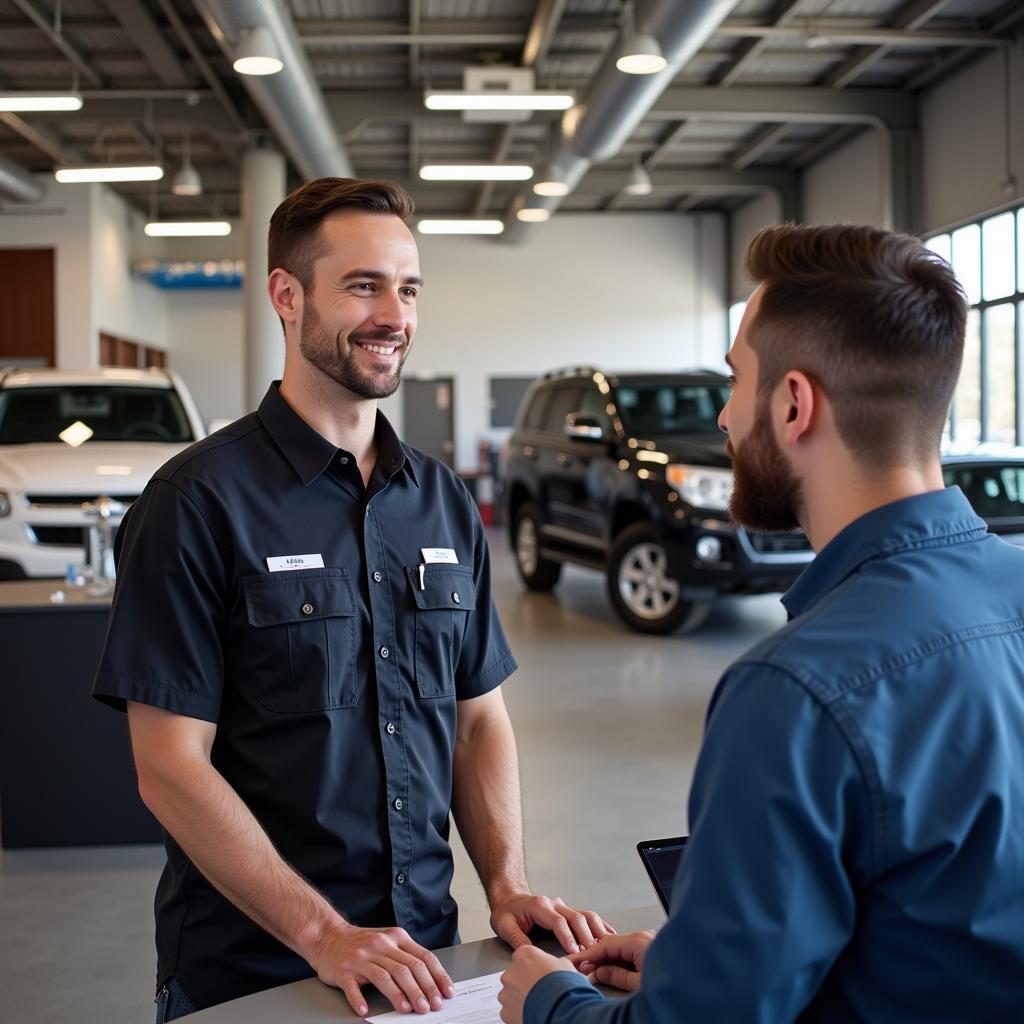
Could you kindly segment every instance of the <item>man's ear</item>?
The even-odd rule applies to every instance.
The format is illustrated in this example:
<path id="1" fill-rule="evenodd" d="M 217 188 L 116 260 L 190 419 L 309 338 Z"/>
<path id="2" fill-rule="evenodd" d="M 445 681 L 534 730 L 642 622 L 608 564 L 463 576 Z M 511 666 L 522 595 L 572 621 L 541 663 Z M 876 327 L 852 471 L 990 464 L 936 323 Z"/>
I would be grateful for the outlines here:
<path id="1" fill-rule="evenodd" d="M 281 319 L 286 323 L 296 324 L 301 322 L 303 307 L 304 295 L 302 287 L 296 279 L 281 268 L 275 268 L 269 276 L 267 286 L 268 295 L 275 310 Z"/>
<path id="2" fill-rule="evenodd" d="M 820 396 L 815 386 L 807 375 L 800 371 L 790 371 L 785 376 L 777 393 L 778 397 L 777 408 L 779 414 L 777 418 L 780 442 L 785 446 L 791 446 L 805 440 L 815 420 Z"/>

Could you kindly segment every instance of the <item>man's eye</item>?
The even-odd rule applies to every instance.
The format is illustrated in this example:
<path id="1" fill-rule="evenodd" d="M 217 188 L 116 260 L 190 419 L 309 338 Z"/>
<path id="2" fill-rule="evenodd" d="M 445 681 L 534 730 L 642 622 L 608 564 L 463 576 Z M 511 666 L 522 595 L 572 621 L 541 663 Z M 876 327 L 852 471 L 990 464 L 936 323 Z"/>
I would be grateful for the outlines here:
<path id="1" fill-rule="evenodd" d="M 374 286 L 372 283 L 366 282 L 361 282 L 354 285 L 355 290 L 372 290 Z"/>
<path id="2" fill-rule="evenodd" d="M 411 298 L 416 298 L 418 294 L 415 288 L 406 288 L 401 290 L 405 296 Z"/>
<path id="3" fill-rule="evenodd" d="M 736 377 L 733 373 L 727 376 L 727 387 L 731 390 L 735 388 L 736 384 Z"/>

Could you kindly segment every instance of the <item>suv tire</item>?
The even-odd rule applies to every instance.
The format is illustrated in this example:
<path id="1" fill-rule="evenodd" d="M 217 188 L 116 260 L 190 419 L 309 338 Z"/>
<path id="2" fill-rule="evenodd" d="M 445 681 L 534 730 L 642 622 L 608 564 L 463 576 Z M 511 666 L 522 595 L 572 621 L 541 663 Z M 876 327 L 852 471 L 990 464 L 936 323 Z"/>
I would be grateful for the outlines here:
<path id="1" fill-rule="evenodd" d="M 532 504 L 524 503 L 517 511 L 515 519 L 513 549 L 517 569 L 522 580 L 528 589 L 535 591 L 550 591 L 558 582 L 561 574 L 562 566 L 560 562 L 550 560 L 540 555 L 540 532 L 536 510 Z"/>
<path id="2" fill-rule="evenodd" d="M 607 587 L 610 600 L 617 614 L 632 630 L 652 634 L 667 634 L 681 628 L 686 632 L 698 628 L 708 616 L 713 602 L 694 602 L 683 599 L 679 582 L 667 574 L 667 554 L 652 522 L 639 522 L 628 527 L 615 538 L 610 552 L 607 570 Z"/>

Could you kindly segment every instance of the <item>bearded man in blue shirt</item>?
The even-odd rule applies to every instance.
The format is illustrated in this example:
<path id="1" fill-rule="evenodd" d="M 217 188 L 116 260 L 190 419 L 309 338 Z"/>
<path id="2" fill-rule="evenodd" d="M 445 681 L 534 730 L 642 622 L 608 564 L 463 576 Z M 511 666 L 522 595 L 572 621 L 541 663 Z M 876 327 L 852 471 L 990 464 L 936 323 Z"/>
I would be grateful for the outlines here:
<path id="1" fill-rule="evenodd" d="M 963 357 L 966 303 L 950 267 L 914 240 L 863 226 L 766 228 L 750 244 L 746 269 L 757 284 L 728 360 L 735 374 L 733 396 L 719 418 L 734 462 L 733 518 L 758 530 L 804 529 L 818 555 L 784 599 L 790 622 L 729 667 L 712 700 L 689 802 L 691 838 L 674 884 L 670 918 L 659 932 L 610 937 L 572 957 L 557 959 L 529 946 L 517 951 L 500 995 L 505 1024 L 650 1024 L 654 1022 L 985 1022 L 1024 1022 L 1024 553 L 991 535 L 957 488 L 944 489 L 938 448 Z M 620 1000 L 605 1000 L 586 977 L 632 992 Z"/>

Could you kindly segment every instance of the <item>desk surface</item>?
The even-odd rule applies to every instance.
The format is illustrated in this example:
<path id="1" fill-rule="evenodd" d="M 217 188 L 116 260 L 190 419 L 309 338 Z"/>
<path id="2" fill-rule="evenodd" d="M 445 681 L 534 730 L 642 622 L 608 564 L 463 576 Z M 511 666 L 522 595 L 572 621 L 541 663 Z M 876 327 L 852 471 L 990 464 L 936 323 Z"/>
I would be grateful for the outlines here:
<path id="1" fill-rule="evenodd" d="M 7 611 L 22 611 L 26 609 L 42 609 L 108 610 L 112 599 L 109 594 L 99 597 L 91 595 L 89 586 L 74 587 L 66 586 L 62 580 L 26 580 L 8 581 L 0 583 L 0 613 Z M 50 596 L 57 591 L 62 591 L 65 595 L 63 601 L 53 602 Z"/>
<path id="2" fill-rule="evenodd" d="M 286 985 L 232 1001 L 191 1015 L 188 1019 L 199 1024 L 318 1024 L 359 1019 L 351 1010 L 342 991 L 325 986 L 315 978 Z M 436 951 L 437 955 L 453 980 L 458 981 L 503 971 L 511 961 L 511 951 L 501 940 L 491 938 Z M 665 921 L 661 907 L 651 906 L 607 915 L 608 920 L 620 933 L 659 926 Z M 393 1007 L 370 986 L 365 986 L 371 1014 L 386 1012 Z M 409 1014 L 408 1021 L 413 1024 L 419 1015 Z"/>

